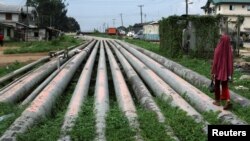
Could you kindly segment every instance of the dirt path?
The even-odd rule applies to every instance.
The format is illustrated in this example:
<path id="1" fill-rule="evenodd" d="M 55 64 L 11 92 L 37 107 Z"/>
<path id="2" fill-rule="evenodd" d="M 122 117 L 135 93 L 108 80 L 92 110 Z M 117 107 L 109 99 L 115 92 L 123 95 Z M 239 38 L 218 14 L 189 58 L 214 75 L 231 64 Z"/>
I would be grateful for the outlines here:
<path id="1" fill-rule="evenodd" d="M 0 66 L 4 66 L 8 64 L 10 64 L 17 61 L 20 62 L 31 62 L 39 59 L 45 56 L 47 56 L 48 53 L 33 53 L 17 54 L 3 54 L 3 51 L 8 48 L 10 48 L 8 47 L 0 47 Z M 11 47 L 12 48 L 18 48 L 16 47 Z"/>

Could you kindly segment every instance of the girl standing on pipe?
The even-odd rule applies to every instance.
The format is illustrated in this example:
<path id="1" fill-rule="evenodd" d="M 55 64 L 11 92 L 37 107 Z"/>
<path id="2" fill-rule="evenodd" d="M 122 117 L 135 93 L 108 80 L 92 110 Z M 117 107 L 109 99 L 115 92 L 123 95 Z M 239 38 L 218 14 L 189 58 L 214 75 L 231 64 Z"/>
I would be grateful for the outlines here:
<path id="1" fill-rule="evenodd" d="M 233 107 L 230 101 L 230 97 L 228 85 L 228 81 L 231 80 L 233 73 L 233 53 L 232 48 L 230 42 L 230 37 L 224 33 L 223 33 L 217 46 L 215 49 L 213 62 L 212 69 L 212 79 L 214 79 L 215 85 L 215 101 L 212 103 L 218 106 L 220 106 L 220 101 L 222 100 L 226 100 L 226 104 L 223 109 L 226 110 L 227 110 Z M 222 92 L 220 89 L 220 84 L 222 87 Z"/>

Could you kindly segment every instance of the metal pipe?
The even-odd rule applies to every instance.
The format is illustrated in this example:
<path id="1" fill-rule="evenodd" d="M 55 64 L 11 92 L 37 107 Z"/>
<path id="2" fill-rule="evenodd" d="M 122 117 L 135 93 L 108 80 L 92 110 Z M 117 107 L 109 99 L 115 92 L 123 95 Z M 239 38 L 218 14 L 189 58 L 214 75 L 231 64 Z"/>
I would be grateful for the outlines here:
<path id="1" fill-rule="evenodd" d="M 171 106 L 176 107 L 178 107 L 187 113 L 187 115 L 194 119 L 195 122 L 204 124 L 203 125 L 203 130 L 206 134 L 207 132 L 207 128 L 208 122 L 205 121 L 202 116 L 176 92 L 168 85 L 155 73 L 145 65 L 138 59 L 122 47 L 120 45 L 116 44 L 116 46 L 139 74 L 145 82 L 149 86 L 156 96 L 163 100 L 163 101 L 168 102 Z"/>
<path id="2" fill-rule="evenodd" d="M 36 61 L 29 64 L 27 64 L 27 65 L 12 72 L 0 78 L 0 84 L 2 84 L 11 79 L 29 70 L 35 66 L 42 63 L 46 62 L 50 60 L 50 58 L 51 57 L 48 56 L 44 57 Z M 69 49 L 72 49 L 76 47 L 77 46 L 79 46 L 83 43 L 79 44 L 78 45 L 69 47 Z M 60 51 L 55 54 L 60 54 L 64 52 L 62 51 Z"/>
<path id="3" fill-rule="evenodd" d="M 64 67 L 65 66 L 69 63 L 67 61 L 66 63 L 62 65 L 60 69 L 58 69 L 51 74 L 47 79 L 46 77 L 46 80 L 41 83 L 34 91 L 30 94 L 29 95 L 20 105 L 21 106 L 27 105 L 29 103 L 33 100 L 34 100 L 37 95 L 50 83 L 53 79 Z"/>
<path id="4" fill-rule="evenodd" d="M 87 47 L 72 59 L 60 72 L 43 90 L 36 98 L 26 110 L 25 108 L 25 110 L 20 117 L 16 119 L 9 129 L 5 131 L 5 132 L 0 139 L 1 140 L 16 140 L 16 135 L 20 133 L 24 133 L 25 132 L 36 123 L 47 116 L 50 115 L 52 107 L 55 103 L 58 96 L 59 96 L 63 93 L 78 67 L 79 67 L 83 60 L 91 50 L 93 48 L 92 44 Z"/>
<path id="5" fill-rule="evenodd" d="M 153 98 L 149 91 L 140 78 L 132 67 L 125 58 L 118 50 L 114 45 L 114 43 L 112 44 L 109 42 L 110 45 L 115 52 L 115 53 L 118 58 L 124 69 L 124 71 L 128 79 L 128 80 L 132 86 L 132 88 L 137 98 L 141 104 L 142 105 L 147 109 L 148 109 L 156 113 L 157 117 L 159 122 L 165 124 L 165 118 L 160 109 L 157 105 L 153 99 Z M 166 132 L 173 140 L 178 141 L 179 141 L 178 137 L 176 137 L 171 126 L 166 125 Z"/>
<path id="6" fill-rule="evenodd" d="M 225 122 L 228 122 L 232 124 L 246 124 L 246 122 L 240 119 L 234 114 L 229 111 L 227 111 L 223 110 L 223 107 L 219 107 L 213 104 L 212 104 L 214 100 L 202 92 L 198 89 L 187 82 L 172 72 L 150 58 L 135 49 L 124 43 L 120 42 L 120 44 L 144 63 L 158 75 L 176 91 L 180 94 L 190 99 L 190 100 L 198 111 L 205 112 L 212 111 L 216 112 L 220 112 L 218 116 L 218 118 Z"/>
<path id="7" fill-rule="evenodd" d="M 115 89 L 116 97 L 120 108 L 123 112 L 127 118 L 129 122 L 130 127 L 137 131 L 137 135 L 135 137 L 136 140 L 142 140 L 142 138 L 140 134 L 139 124 L 135 106 L 132 98 L 130 93 L 123 76 L 119 67 L 113 55 L 106 42 L 104 42 L 105 44 L 105 49 L 107 53 L 110 66 L 113 80 L 113 82 Z"/>
<path id="8" fill-rule="evenodd" d="M 94 98 L 95 96 L 94 109 L 95 118 L 96 126 L 95 124 L 96 130 L 96 135 L 95 140 L 102 141 L 106 141 L 105 131 L 106 125 L 106 121 L 107 113 L 109 109 L 109 98 L 108 81 L 106 63 L 106 61 L 104 49 L 103 42 L 101 42 L 100 50 L 100 54 L 98 68 L 96 83 L 95 90 Z"/>
<path id="9" fill-rule="evenodd" d="M 44 62 L 46 62 L 50 60 L 50 58 L 51 57 L 48 56 L 44 57 L 34 62 L 27 65 L 12 72 L 0 78 L 0 84 L 2 84 L 11 79 L 22 73 L 24 73 L 24 72 L 29 70 L 34 67 L 34 66 Z"/>
<path id="10" fill-rule="evenodd" d="M 63 124 L 61 128 L 61 135 L 59 140 L 63 141 L 67 140 L 71 140 L 69 134 L 67 134 L 71 131 L 75 124 L 75 122 L 77 118 L 85 99 L 88 93 L 89 86 L 92 72 L 96 56 L 99 46 L 99 41 L 95 46 L 90 56 L 83 69 L 80 77 L 76 86 L 73 94 L 68 107 L 65 115 Z"/>
<path id="11" fill-rule="evenodd" d="M 128 45 L 130 46 L 141 52 L 150 57 L 168 69 L 172 71 L 183 78 L 184 79 L 188 81 L 188 82 L 198 86 L 207 87 L 208 87 L 211 82 L 211 80 L 202 75 L 183 66 L 171 60 L 159 55 L 155 53 L 139 47 L 131 44 Z M 230 89 L 230 94 L 232 101 L 239 104 L 244 107 L 246 107 L 250 106 L 250 100 L 238 94 L 231 90 Z"/>
<path id="12" fill-rule="evenodd" d="M 18 83 L 20 82 L 18 81 L 32 73 L 33 71 L 32 70 L 30 71 L 15 79 L 15 80 L 1 88 L 0 91 L 0 95 L 4 93 L 9 89 L 7 88 L 17 84 Z M 75 46 L 77 45 L 69 47 L 69 50 L 71 50 L 77 47 Z M 56 53 L 57 54 L 59 55 L 63 53 L 63 50 Z M 87 44 L 91 43 L 89 42 L 88 42 L 83 46 L 87 46 Z M 83 43 L 82 43 L 78 45 L 83 45 Z"/>
<path id="13" fill-rule="evenodd" d="M 22 79 L 18 81 L 20 83 L 16 83 L 16 85 L 11 86 L 7 88 L 9 90 L 5 91 L 1 96 L 0 94 L 0 102 L 9 103 L 15 103 L 24 98 L 34 87 L 38 85 L 50 74 L 57 69 L 57 60 L 53 60 L 35 70 L 34 71 L 34 72 L 29 75 L 23 79 Z M 75 55 L 75 50 L 71 50 L 69 54 L 69 57 L 71 57 Z M 62 58 L 60 63 L 62 64 L 67 61 L 67 57 L 63 59 Z M 92 46 L 95 42 L 91 42 L 88 46 Z M 86 46 L 85 45 L 83 45 L 78 48 L 82 48 Z"/>

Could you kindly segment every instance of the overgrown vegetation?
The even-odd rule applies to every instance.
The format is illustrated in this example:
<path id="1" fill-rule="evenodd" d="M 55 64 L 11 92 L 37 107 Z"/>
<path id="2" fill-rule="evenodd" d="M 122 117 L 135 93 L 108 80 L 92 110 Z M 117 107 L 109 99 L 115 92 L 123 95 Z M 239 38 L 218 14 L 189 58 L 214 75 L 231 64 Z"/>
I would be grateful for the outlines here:
<path id="1" fill-rule="evenodd" d="M 167 18 L 163 18 L 160 22 L 159 30 L 160 38 L 160 49 L 168 54 L 168 56 L 174 57 L 178 57 L 182 55 L 183 53 L 184 48 L 182 46 L 182 40 L 183 28 L 184 30 L 187 26 L 188 25 L 193 27 L 187 29 L 191 32 L 190 37 L 190 41 L 194 41 L 195 45 L 195 48 L 191 49 L 192 43 L 193 42 L 190 42 L 188 51 L 185 52 L 192 56 L 207 57 L 211 56 L 211 52 L 215 47 L 217 43 L 217 41 L 219 37 L 219 17 L 205 16 L 190 16 L 186 17 L 178 16 L 171 16 Z"/>
<path id="2" fill-rule="evenodd" d="M 164 123 L 160 123 L 157 118 L 155 113 L 146 109 L 143 108 L 143 107 L 137 106 L 139 107 L 137 111 L 140 125 L 140 129 L 142 130 L 142 136 L 145 141 L 171 141 L 172 139 L 167 135 L 165 125 Z"/>
<path id="3" fill-rule="evenodd" d="M 20 46 L 20 48 L 10 49 L 12 48 L 4 50 L 4 54 L 9 54 L 26 53 L 34 53 L 41 52 L 58 51 L 67 48 L 71 46 L 80 44 L 82 41 L 73 37 L 69 36 L 60 36 L 60 37 L 55 39 L 51 41 L 40 41 L 26 42 L 14 43 L 9 43 L 15 45 Z"/>
<path id="4" fill-rule="evenodd" d="M 110 101 L 110 110 L 107 117 L 107 120 L 106 125 L 107 123 L 106 136 L 108 141 L 117 141 L 121 140 L 126 141 L 132 141 L 136 140 L 134 138 L 136 134 L 136 132 L 130 128 L 127 118 L 124 115 L 120 110 L 116 101 Z"/>

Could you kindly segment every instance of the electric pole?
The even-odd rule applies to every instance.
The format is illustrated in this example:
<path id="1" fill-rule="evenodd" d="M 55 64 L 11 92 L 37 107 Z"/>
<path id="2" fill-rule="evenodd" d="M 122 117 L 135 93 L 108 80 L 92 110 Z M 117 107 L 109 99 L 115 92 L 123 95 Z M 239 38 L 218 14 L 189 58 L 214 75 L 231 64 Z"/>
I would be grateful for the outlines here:
<path id="1" fill-rule="evenodd" d="M 123 14 L 122 13 L 120 14 L 121 18 L 121 24 L 123 27 L 123 16 L 122 18 Z"/>
<path id="2" fill-rule="evenodd" d="M 188 0 L 184 0 L 186 1 L 186 15 L 188 15 Z"/>
<path id="3" fill-rule="evenodd" d="M 147 15 L 145 13 L 144 16 L 144 22 L 146 23 L 147 22 L 146 19 Z"/>
<path id="4" fill-rule="evenodd" d="M 115 27 L 115 20 L 117 19 L 112 19 L 113 21 L 113 27 Z"/>
<path id="5" fill-rule="evenodd" d="M 139 5 L 137 6 L 141 8 L 140 9 L 141 21 L 141 25 L 143 23 L 143 19 L 142 18 L 143 15 L 142 11 L 142 7 L 145 5 Z"/>

